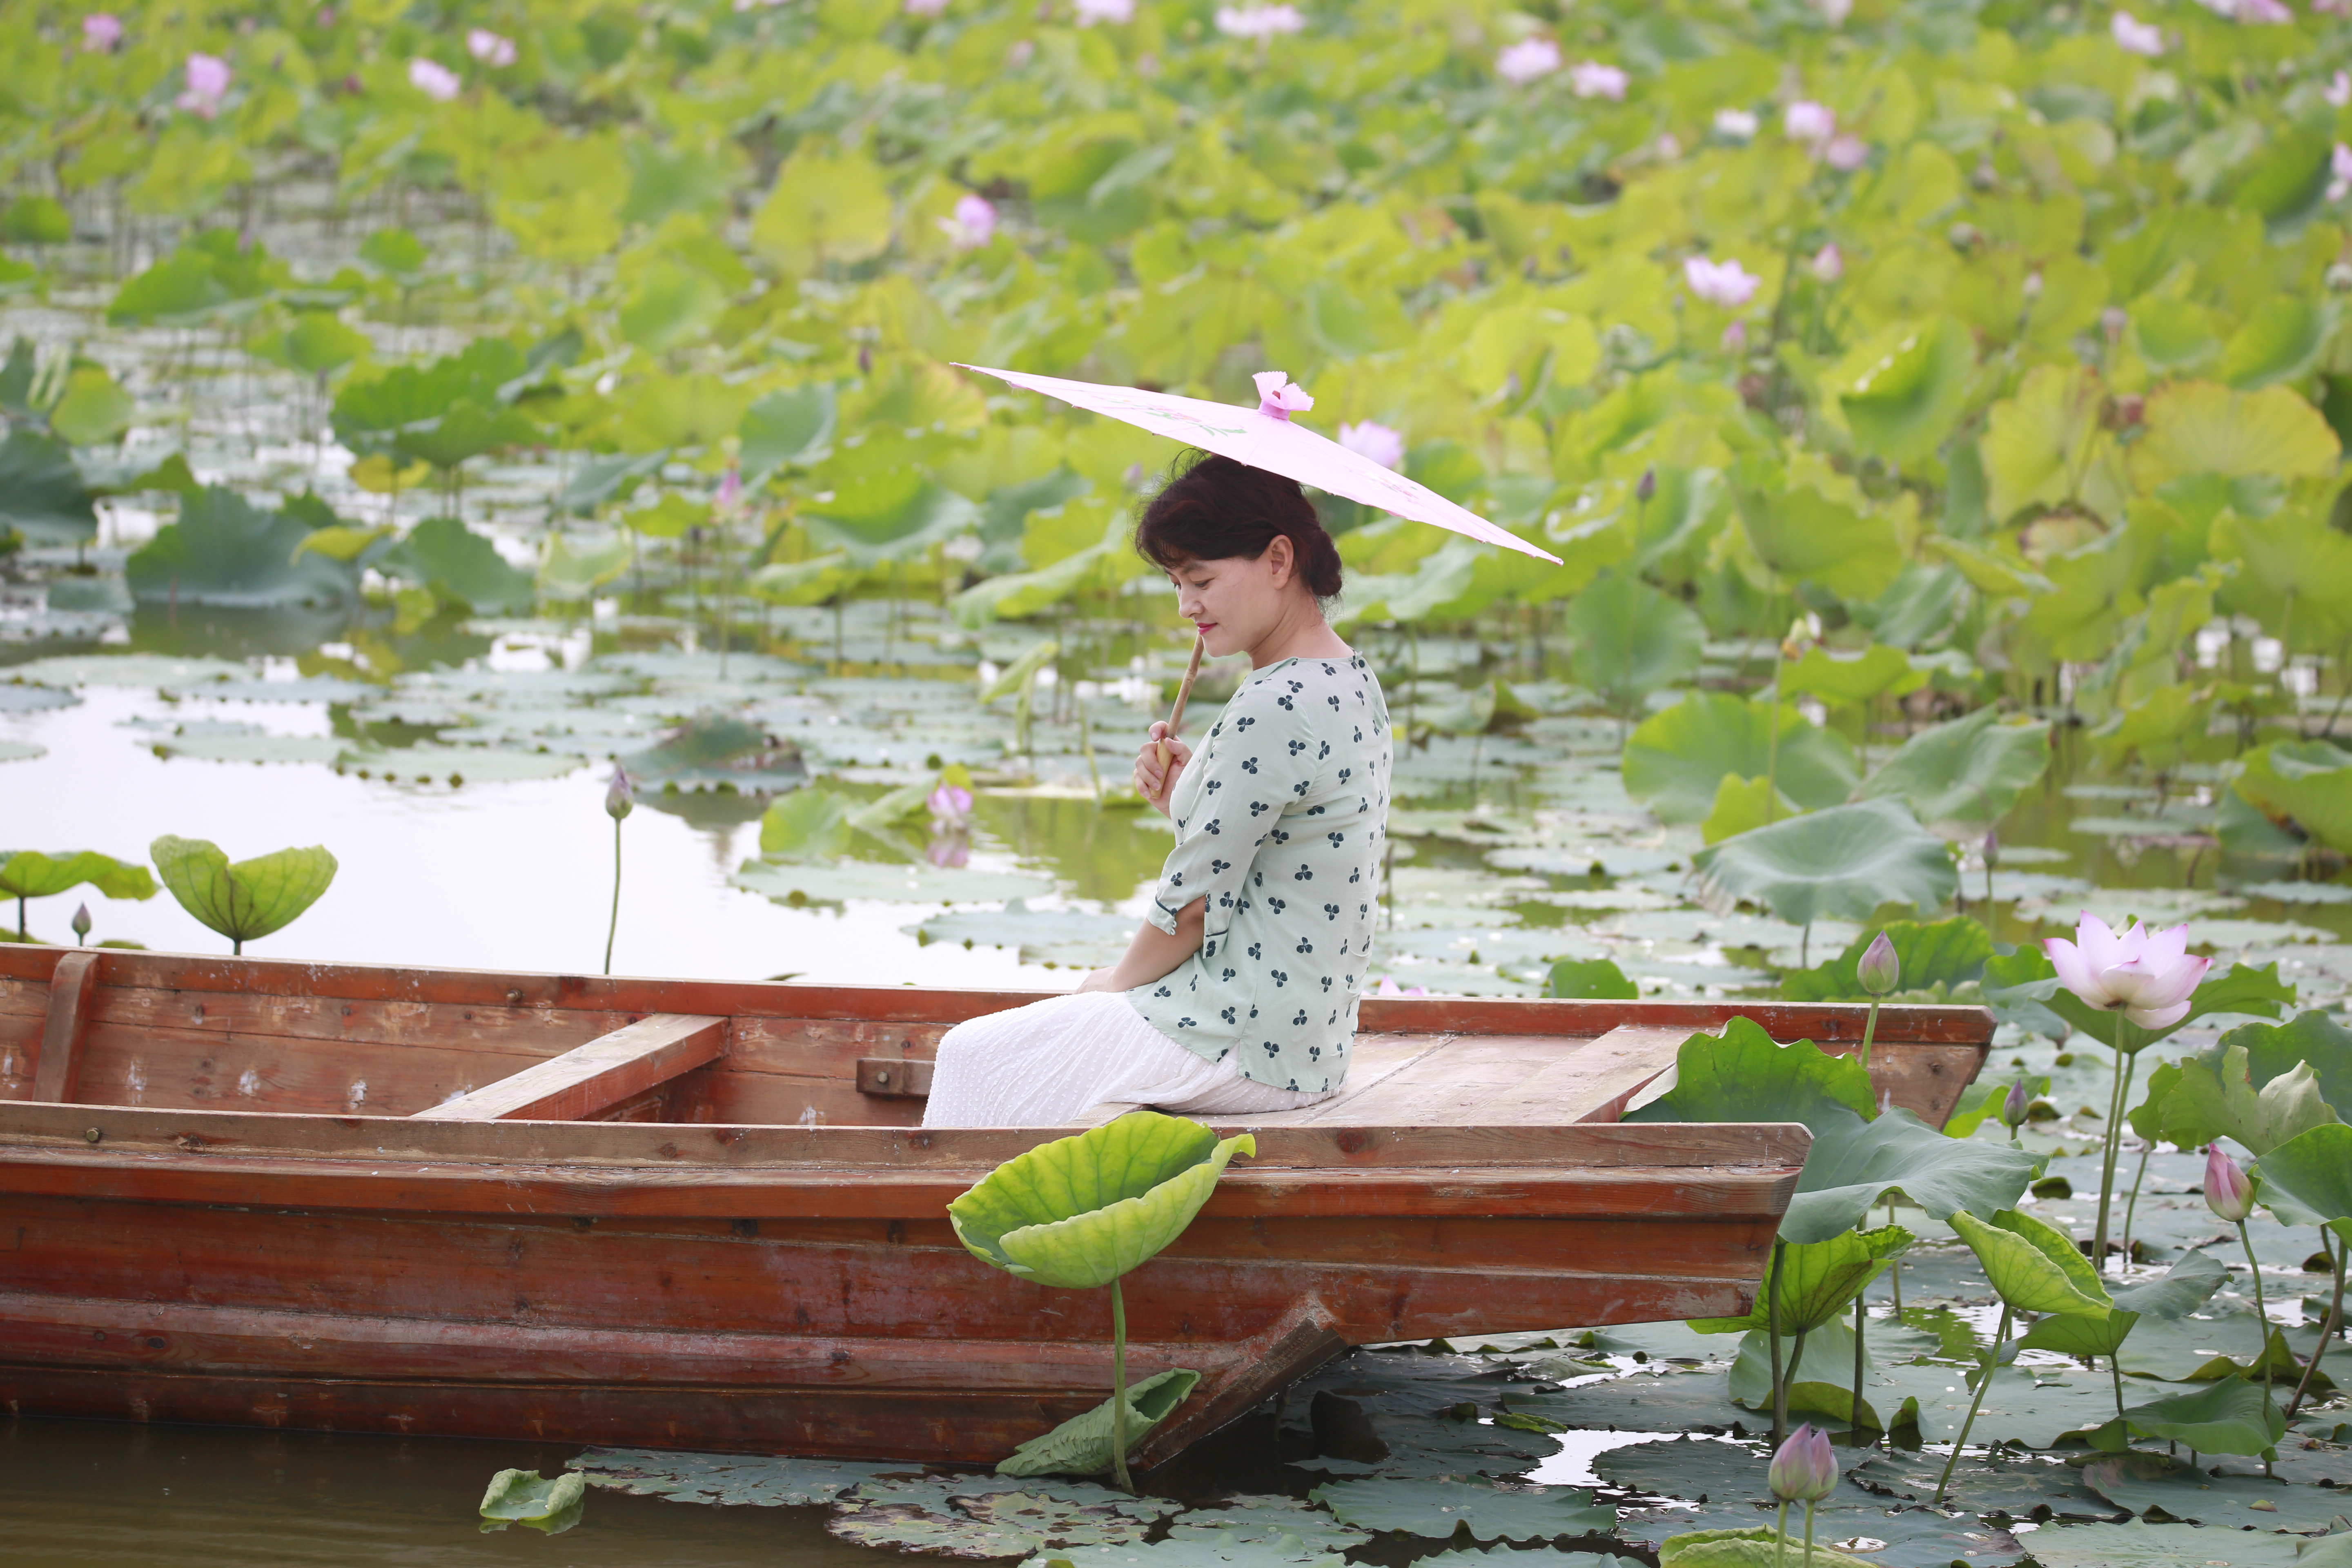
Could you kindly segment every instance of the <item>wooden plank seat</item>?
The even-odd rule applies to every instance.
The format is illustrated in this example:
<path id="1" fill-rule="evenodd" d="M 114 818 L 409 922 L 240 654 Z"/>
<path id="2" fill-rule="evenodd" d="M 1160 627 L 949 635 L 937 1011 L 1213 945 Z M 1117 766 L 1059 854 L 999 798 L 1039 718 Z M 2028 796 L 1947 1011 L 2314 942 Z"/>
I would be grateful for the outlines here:
<path id="1" fill-rule="evenodd" d="M 647 1016 L 485 1086 L 412 1115 L 414 1119 L 447 1121 L 589 1120 L 715 1059 L 725 1047 L 728 1022 L 724 1017 L 663 1013 Z"/>

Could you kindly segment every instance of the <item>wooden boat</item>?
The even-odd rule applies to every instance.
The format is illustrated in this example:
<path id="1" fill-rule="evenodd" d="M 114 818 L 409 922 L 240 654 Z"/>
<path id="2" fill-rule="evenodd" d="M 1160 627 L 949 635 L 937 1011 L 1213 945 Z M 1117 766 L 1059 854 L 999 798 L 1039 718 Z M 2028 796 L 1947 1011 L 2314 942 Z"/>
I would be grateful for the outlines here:
<path id="1" fill-rule="evenodd" d="M 1068 1128 L 924 1132 L 918 1125 L 935 1041 L 955 1021 L 1035 998 L 1024 994 L 491 973 L 5 945 L 0 958 L 0 1399 L 14 1413 L 984 1462 L 1108 1397 L 1108 1294 L 1027 1285 L 968 1256 L 950 1232 L 943 1205 L 1001 1161 Z M 1127 1281 L 1134 1375 L 1184 1364 L 1205 1382 L 1138 1458 L 1160 1462 L 1351 1343 L 1744 1312 L 1811 1140 L 1802 1126 L 1620 1124 L 1618 1111 L 1691 1034 L 1744 1012 L 1777 1037 L 1855 1049 L 1862 1007 L 1410 998 L 1363 1003 L 1359 1056 L 1342 1096 L 1304 1111 L 1233 1120 L 1257 1135 L 1188 1233 Z M 1981 1008 L 1885 1007 L 1872 1073 L 1893 1100 L 1940 1123 L 1985 1058 L 1992 1022 Z"/>

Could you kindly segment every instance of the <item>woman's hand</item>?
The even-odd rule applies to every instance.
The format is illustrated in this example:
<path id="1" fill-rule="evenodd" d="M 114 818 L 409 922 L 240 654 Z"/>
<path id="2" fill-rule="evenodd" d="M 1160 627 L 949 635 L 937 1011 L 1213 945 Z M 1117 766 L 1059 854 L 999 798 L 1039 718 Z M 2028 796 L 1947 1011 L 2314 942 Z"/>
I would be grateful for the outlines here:
<path id="1" fill-rule="evenodd" d="M 1156 721 L 1150 726 L 1150 738 L 1139 752 L 1134 769 L 1135 784 L 1147 803 L 1163 815 L 1170 815 L 1169 800 L 1177 781 L 1193 752 L 1181 740 L 1170 735 L 1166 721 Z M 1170 758 L 1165 765 L 1160 761 L 1159 747 L 1164 742 Z"/>

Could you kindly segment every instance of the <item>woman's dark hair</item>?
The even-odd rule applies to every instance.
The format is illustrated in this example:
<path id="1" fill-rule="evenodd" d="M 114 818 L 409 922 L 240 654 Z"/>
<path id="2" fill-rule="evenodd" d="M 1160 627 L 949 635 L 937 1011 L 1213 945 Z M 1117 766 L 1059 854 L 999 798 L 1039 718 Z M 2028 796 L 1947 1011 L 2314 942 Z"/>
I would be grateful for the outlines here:
<path id="1" fill-rule="evenodd" d="M 1179 458 L 1168 481 L 1148 503 L 1138 522 L 1134 542 L 1139 554 L 1164 570 L 1175 570 L 1189 562 L 1261 556 L 1277 535 L 1290 539 L 1298 578 L 1319 600 L 1336 597 L 1342 589 L 1341 565 L 1335 543 L 1296 480 L 1217 455 L 1194 452 Z"/>

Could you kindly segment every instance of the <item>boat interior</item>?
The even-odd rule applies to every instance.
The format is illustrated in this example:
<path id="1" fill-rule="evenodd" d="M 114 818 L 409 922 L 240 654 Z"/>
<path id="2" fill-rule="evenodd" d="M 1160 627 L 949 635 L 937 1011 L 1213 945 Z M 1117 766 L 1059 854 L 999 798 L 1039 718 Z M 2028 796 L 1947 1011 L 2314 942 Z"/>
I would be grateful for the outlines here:
<path id="1" fill-rule="evenodd" d="M 1036 994 L 593 977 L 329 964 L 125 951 L 0 946 L 0 1100 L 346 1117 L 905 1127 L 919 1124 L 938 1039 L 959 1020 L 1038 999 Z M 1740 1014 L 1784 1042 L 1807 1037 L 1831 1051 L 1858 1049 L 1864 1008 L 1774 1004 L 1598 1002 L 1435 998 L 1365 1000 L 1351 1074 L 1338 1097 L 1298 1111 L 1248 1118 L 1251 1125 L 1486 1126 L 1612 1121 L 1672 1067 L 1682 1041 Z M 1893 1101 L 1940 1124 L 1979 1065 L 1990 1038 L 1990 1016 L 1978 1008 L 1886 1006 L 1879 1025 L 1874 1079 Z M 1080 1120 L 1080 1126 L 1129 1109 L 1110 1104 Z"/>

